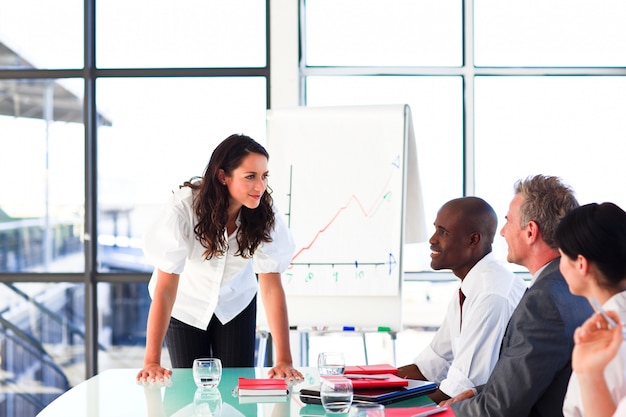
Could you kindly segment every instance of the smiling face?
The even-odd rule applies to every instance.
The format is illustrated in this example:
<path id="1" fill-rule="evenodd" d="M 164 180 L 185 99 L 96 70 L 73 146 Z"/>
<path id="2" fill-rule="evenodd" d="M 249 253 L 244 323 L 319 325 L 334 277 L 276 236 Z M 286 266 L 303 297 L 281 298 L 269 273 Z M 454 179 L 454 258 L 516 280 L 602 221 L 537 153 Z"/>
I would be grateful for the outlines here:
<path id="1" fill-rule="evenodd" d="M 438 212 L 434 225 L 436 230 L 429 240 L 431 251 L 431 266 L 434 270 L 451 269 L 457 277 L 464 278 L 467 273 L 476 262 L 470 247 L 471 243 L 471 234 L 467 229 L 463 220 L 462 211 L 455 209 L 449 205 L 444 205 Z"/>
<path id="2" fill-rule="evenodd" d="M 257 208 L 263 195 L 267 188 L 268 178 L 268 160 L 264 155 L 256 153 L 251 153 L 242 159 L 242 163 L 237 168 L 233 170 L 230 176 L 226 176 L 223 171 L 219 174 L 224 178 L 222 180 L 227 187 L 230 194 L 230 200 L 229 211 L 237 212 L 242 206 L 252 209 Z"/>

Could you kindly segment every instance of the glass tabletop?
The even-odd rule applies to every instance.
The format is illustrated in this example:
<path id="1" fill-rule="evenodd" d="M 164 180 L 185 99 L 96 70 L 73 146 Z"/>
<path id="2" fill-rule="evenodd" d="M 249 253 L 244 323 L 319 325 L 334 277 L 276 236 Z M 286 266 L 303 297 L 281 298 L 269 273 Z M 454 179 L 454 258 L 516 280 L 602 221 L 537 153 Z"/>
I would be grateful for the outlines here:
<path id="1" fill-rule="evenodd" d="M 64 393 L 43 410 L 37 417 L 59 417 L 88 416 L 111 417 L 129 416 L 138 417 L 190 417 L 198 415 L 199 407 L 211 408 L 207 405 L 198 405 L 202 401 L 208 401 L 197 394 L 198 389 L 195 385 L 191 369 L 174 369 L 170 381 L 163 383 L 139 383 L 134 379 L 139 369 L 113 369 L 104 371 Z M 319 376 L 316 368 L 305 367 L 299 368 L 305 379 L 291 386 L 291 395 L 285 397 L 255 398 L 239 397 L 235 392 L 239 377 L 256 378 L 266 378 L 269 368 L 224 368 L 221 380 L 210 401 L 219 401 L 220 417 L 240 417 L 269 416 L 274 417 L 325 416 L 322 405 L 303 404 L 298 395 L 300 389 L 318 384 Z M 410 407 L 433 404 L 427 396 L 423 396 L 388 405 L 385 407 Z"/>

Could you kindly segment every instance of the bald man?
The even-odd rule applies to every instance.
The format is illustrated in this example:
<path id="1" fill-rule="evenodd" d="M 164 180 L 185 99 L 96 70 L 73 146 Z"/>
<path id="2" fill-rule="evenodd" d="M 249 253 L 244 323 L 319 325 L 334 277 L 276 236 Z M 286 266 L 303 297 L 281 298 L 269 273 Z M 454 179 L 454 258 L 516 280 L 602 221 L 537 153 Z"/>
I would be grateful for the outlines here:
<path id="1" fill-rule="evenodd" d="M 415 358 L 414 363 L 399 368 L 399 377 L 433 381 L 439 383 L 437 391 L 428 396 L 437 403 L 486 382 L 498 359 L 501 342 L 509 319 L 527 287 L 524 281 L 505 268 L 492 254 L 492 246 L 497 227 L 497 217 L 492 207 L 485 201 L 477 197 L 465 197 L 449 201 L 441 207 L 434 222 L 435 232 L 429 240 L 431 251 L 431 267 L 435 270 L 450 269 L 461 281 L 459 291 L 455 291 L 448 307 L 445 319 L 430 344 Z"/>

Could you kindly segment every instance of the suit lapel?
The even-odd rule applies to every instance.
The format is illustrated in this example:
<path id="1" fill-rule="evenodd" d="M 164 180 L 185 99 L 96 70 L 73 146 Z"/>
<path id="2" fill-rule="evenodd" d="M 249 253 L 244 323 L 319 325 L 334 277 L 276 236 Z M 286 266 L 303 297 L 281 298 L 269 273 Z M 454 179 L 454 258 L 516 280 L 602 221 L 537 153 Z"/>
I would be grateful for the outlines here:
<path id="1" fill-rule="evenodd" d="M 540 280 L 544 277 L 549 275 L 553 273 L 558 270 L 560 261 L 560 257 L 557 257 L 548 264 L 539 275 L 533 284 L 533 286 Z M 517 307 L 516 307 L 507 325 L 502 341 L 501 340 L 500 352 L 501 354 L 504 344 L 508 342 L 509 336 L 509 328 L 511 324 L 511 320 L 514 319 Z M 532 287 L 525 289 L 525 292 L 519 302 L 518 305 L 522 304 L 524 299 L 527 295 L 529 291 Z"/>

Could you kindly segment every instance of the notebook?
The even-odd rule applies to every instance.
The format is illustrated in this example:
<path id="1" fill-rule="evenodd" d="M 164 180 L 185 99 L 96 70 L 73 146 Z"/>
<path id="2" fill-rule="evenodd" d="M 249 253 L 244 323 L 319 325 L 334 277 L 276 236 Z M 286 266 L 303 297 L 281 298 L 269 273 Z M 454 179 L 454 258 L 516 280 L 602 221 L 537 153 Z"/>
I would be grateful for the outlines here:
<path id="1" fill-rule="evenodd" d="M 284 379 L 272 378 L 249 378 L 239 377 L 238 382 L 238 394 L 240 397 L 247 396 L 271 396 L 282 395 L 286 396 L 288 393 L 288 385 Z"/>
<path id="2" fill-rule="evenodd" d="M 238 398 L 239 404 L 262 403 L 287 403 L 290 399 L 289 395 L 260 395 L 256 396 L 239 396 Z"/>
<path id="3" fill-rule="evenodd" d="M 354 389 L 353 402 L 375 402 L 383 405 L 405 400 L 434 392 L 437 388 L 437 384 L 430 381 L 408 380 L 408 385 L 404 387 L 393 387 L 370 389 Z M 300 389 L 299 397 L 302 402 L 308 404 L 321 404 L 319 385 Z"/>
<path id="4" fill-rule="evenodd" d="M 333 379 L 337 378 L 342 379 L 346 378 L 350 379 L 355 390 L 362 389 L 393 388 L 403 387 L 408 385 L 408 380 L 393 374 L 343 374 L 345 375 L 329 376 L 321 376 L 321 378 L 328 379 Z"/>
<path id="5" fill-rule="evenodd" d="M 344 370 L 344 374 L 391 374 L 398 375 L 398 369 L 390 364 L 369 364 L 371 365 L 350 366 L 346 366 Z"/>

